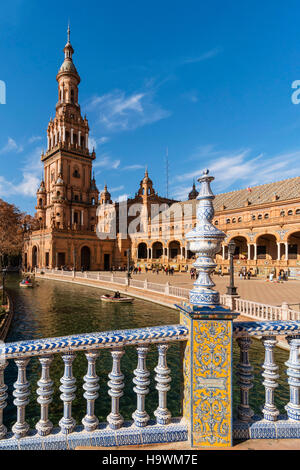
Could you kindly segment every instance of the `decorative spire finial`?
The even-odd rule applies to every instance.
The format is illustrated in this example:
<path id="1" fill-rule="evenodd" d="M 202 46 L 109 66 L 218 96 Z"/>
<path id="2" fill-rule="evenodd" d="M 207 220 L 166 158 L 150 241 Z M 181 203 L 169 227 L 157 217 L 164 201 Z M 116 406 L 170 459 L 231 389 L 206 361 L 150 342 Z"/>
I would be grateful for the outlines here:
<path id="1" fill-rule="evenodd" d="M 70 23 L 68 22 L 67 37 L 67 43 L 70 44 Z"/>
<path id="2" fill-rule="evenodd" d="M 209 175 L 209 170 L 205 169 L 202 176 L 198 179 L 200 186 L 200 191 L 197 198 L 198 202 L 197 211 L 197 226 L 186 235 L 186 239 L 189 244 L 189 250 L 195 253 L 197 257 L 196 261 L 193 265 L 197 270 L 199 274 L 193 288 L 190 292 L 190 303 L 193 305 L 206 306 L 219 304 L 219 293 L 212 289 L 215 285 L 210 276 L 216 266 L 214 259 L 215 255 L 220 251 L 220 246 L 226 235 L 212 224 L 212 220 L 214 215 L 213 201 L 215 197 L 209 185 L 215 178 Z"/>

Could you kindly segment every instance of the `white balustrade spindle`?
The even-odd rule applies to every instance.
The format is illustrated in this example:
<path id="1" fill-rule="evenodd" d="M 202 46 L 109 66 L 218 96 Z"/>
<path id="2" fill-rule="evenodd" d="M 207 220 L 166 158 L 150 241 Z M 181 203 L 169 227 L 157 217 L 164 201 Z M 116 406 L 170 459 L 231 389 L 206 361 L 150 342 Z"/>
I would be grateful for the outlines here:
<path id="1" fill-rule="evenodd" d="M 96 361 L 100 354 L 100 352 L 96 350 L 92 350 L 85 353 L 88 363 L 88 368 L 87 373 L 84 377 L 84 382 L 83 389 L 85 390 L 84 397 L 87 401 L 87 409 L 85 417 L 82 419 L 82 423 L 86 431 L 94 431 L 98 427 L 99 421 L 95 414 L 95 401 L 99 396 L 98 392 L 99 388 L 99 378 L 96 373 Z"/>
<path id="2" fill-rule="evenodd" d="M 300 336 L 294 337 L 288 337 L 288 341 L 290 348 L 290 353 L 289 360 L 285 364 L 287 365 L 288 369 L 287 368 L 288 381 L 290 388 L 290 401 L 285 407 L 289 419 L 293 420 L 300 421 L 300 393 L 299 395 L 300 387 L 300 363 L 299 358 Z"/>
<path id="3" fill-rule="evenodd" d="M 7 387 L 4 382 L 4 373 L 6 366 L 7 368 L 8 362 L 6 361 L 1 361 L 0 359 L 0 439 L 4 438 L 7 432 L 7 430 L 3 423 L 3 410 L 7 405 L 6 401 L 8 394 L 7 396 L 6 390 L 7 392 Z"/>
<path id="4" fill-rule="evenodd" d="M 13 393 L 15 399 L 13 402 L 17 409 L 17 422 L 13 425 L 12 430 L 16 438 L 20 438 L 25 437 L 29 430 L 29 426 L 25 419 L 25 410 L 26 406 L 29 402 L 30 390 L 30 385 L 26 377 L 26 368 L 31 358 L 24 358 L 22 359 L 16 359 L 15 362 L 17 366 L 18 370 L 18 375 L 17 380 L 14 384 L 15 389 Z"/>
<path id="5" fill-rule="evenodd" d="M 238 406 L 238 418 L 242 421 L 247 422 L 251 421 L 253 415 L 253 411 L 249 404 L 249 391 L 253 386 L 253 377 L 252 373 L 253 369 L 249 361 L 249 351 L 251 344 L 251 338 L 247 336 L 248 337 L 242 337 L 237 339 L 238 344 L 240 349 L 240 361 L 237 366 L 238 384 L 240 388 L 240 403 Z"/>
<path id="6" fill-rule="evenodd" d="M 159 354 L 157 367 L 154 370 L 156 373 L 155 379 L 157 383 L 156 388 L 158 391 L 158 395 L 159 403 L 158 407 L 154 413 L 157 423 L 165 425 L 169 423 L 171 418 L 171 414 L 167 407 L 167 392 L 171 389 L 170 385 L 171 379 L 170 375 L 170 370 L 167 365 L 167 356 L 168 344 L 158 344 L 158 354 Z"/>
<path id="7" fill-rule="evenodd" d="M 124 354 L 124 350 L 120 348 L 116 348 L 111 351 L 113 361 L 112 370 L 109 375 L 109 379 L 108 386 L 111 388 L 108 392 L 111 397 L 111 412 L 107 418 L 109 425 L 112 429 L 119 429 L 122 425 L 124 421 L 122 416 L 119 411 L 119 403 L 120 399 L 123 395 L 124 381 L 124 376 L 121 371 L 120 366 L 121 359 Z"/>
<path id="8" fill-rule="evenodd" d="M 49 435 L 53 427 L 52 422 L 48 418 L 48 413 L 49 405 L 52 401 L 53 389 L 53 382 L 50 378 L 50 371 L 49 371 L 51 363 L 53 360 L 53 355 L 38 358 L 42 367 L 41 378 L 37 383 L 39 388 L 37 390 L 38 397 L 37 401 L 41 406 L 41 416 L 40 421 L 35 425 L 39 435 L 44 436 Z"/>
<path id="9" fill-rule="evenodd" d="M 277 372 L 279 367 L 275 364 L 274 357 L 274 349 L 277 343 L 276 338 L 270 337 L 263 337 L 262 340 L 265 350 L 265 360 L 263 366 L 264 372 L 261 374 L 264 378 L 263 384 L 265 388 L 265 403 L 262 411 L 265 419 L 269 421 L 276 421 L 279 414 L 279 412 L 274 403 L 274 394 L 275 390 L 278 386 L 277 379 L 278 381 L 279 376 Z"/>
<path id="10" fill-rule="evenodd" d="M 138 363 L 137 367 L 134 371 L 135 379 L 134 377 L 133 381 L 135 385 L 134 390 L 137 395 L 137 410 L 131 415 L 134 421 L 136 426 L 141 427 L 146 426 L 149 420 L 149 416 L 145 410 L 145 398 L 149 391 L 148 387 L 150 383 L 149 378 L 150 374 L 146 367 L 146 358 L 149 347 L 145 346 L 140 346 L 142 347 L 137 347 L 138 359 Z"/>
<path id="11" fill-rule="evenodd" d="M 72 418 L 72 402 L 76 396 L 75 394 L 76 388 L 75 384 L 77 380 L 73 377 L 72 366 L 73 361 L 75 358 L 75 353 L 66 353 L 61 356 L 64 362 L 64 374 L 60 381 L 62 385 L 59 388 L 62 393 L 60 397 L 64 404 L 64 411 L 63 418 L 59 422 L 61 429 L 62 433 L 67 434 L 72 432 L 76 424 L 75 418 Z"/>

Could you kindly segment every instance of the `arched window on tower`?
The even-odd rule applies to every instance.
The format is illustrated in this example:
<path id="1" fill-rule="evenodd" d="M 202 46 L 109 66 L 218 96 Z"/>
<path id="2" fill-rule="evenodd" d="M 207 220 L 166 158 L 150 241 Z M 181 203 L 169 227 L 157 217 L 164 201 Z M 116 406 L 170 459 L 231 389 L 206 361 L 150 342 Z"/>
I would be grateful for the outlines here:
<path id="1" fill-rule="evenodd" d="M 74 103 L 74 89 L 71 89 L 71 102 Z"/>

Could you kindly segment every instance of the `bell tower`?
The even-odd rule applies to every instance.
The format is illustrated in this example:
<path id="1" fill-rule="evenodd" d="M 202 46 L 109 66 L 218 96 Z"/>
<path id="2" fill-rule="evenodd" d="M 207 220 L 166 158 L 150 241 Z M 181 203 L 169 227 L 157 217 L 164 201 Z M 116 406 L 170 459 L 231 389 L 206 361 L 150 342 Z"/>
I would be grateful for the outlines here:
<path id="1" fill-rule="evenodd" d="M 74 50 L 70 41 L 70 30 L 68 26 L 67 37 L 67 42 L 63 50 L 64 54 L 64 60 L 57 74 L 56 79 L 58 83 L 58 100 L 56 106 L 55 118 L 50 118 L 47 130 L 47 151 L 41 155 L 41 159 L 44 164 L 44 187 L 46 194 L 45 209 L 46 207 L 45 222 L 46 227 L 94 230 L 95 220 L 95 207 L 98 203 L 98 192 L 92 174 L 92 162 L 96 158 L 94 150 L 90 153 L 88 146 L 89 128 L 87 119 L 82 117 L 80 106 L 78 102 L 78 87 L 80 83 L 80 77 L 74 64 L 73 59 Z"/>

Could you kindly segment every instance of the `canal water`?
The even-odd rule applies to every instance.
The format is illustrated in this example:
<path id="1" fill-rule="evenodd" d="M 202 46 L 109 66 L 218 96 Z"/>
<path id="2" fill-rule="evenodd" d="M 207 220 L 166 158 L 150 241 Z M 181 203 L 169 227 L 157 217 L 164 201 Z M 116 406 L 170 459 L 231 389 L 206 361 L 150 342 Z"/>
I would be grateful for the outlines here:
<path id="1" fill-rule="evenodd" d="M 83 333 L 161 325 L 174 324 L 179 322 L 178 311 L 136 298 L 132 304 L 115 305 L 100 302 L 100 297 L 105 291 L 95 288 L 54 281 L 42 280 L 38 279 L 38 287 L 31 289 L 19 289 L 19 276 L 9 274 L 6 281 L 7 287 L 14 300 L 15 314 L 6 342 L 52 337 Z M 120 411 L 125 419 L 130 419 L 136 407 L 136 395 L 133 390 L 133 372 L 137 364 L 137 356 L 135 347 L 126 347 L 121 363 L 121 368 L 125 378 L 124 396 L 120 399 Z M 168 406 L 173 416 L 181 416 L 181 375 L 180 344 L 172 344 L 168 351 L 168 364 L 172 375 L 171 389 L 168 393 Z M 97 361 L 97 373 L 99 377 L 100 395 L 96 403 L 95 410 L 100 422 L 105 421 L 110 411 L 110 400 L 107 383 L 112 364 L 110 352 L 102 350 Z M 252 344 L 250 358 L 255 377 L 254 386 L 250 393 L 251 405 L 256 413 L 260 413 L 260 408 L 264 402 L 264 389 L 261 376 L 264 351 L 260 342 L 255 340 Z M 73 373 L 77 380 L 77 391 L 71 412 L 79 425 L 85 413 L 86 401 L 83 396 L 83 378 L 86 372 L 87 362 L 83 352 L 78 352 L 73 363 Z M 31 385 L 30 403 L 26 406 L 26 419 L 32 429 L 39 419 L 40 408 L 36 400 L 37 382 L 40 376 L 40 365 L 37 358 L 32 358 L 27 369 L 27 376 Z M 63 374 L 63 362 L 59 354 L 54 357 L 50 370 L 55 389 L 49 415 L 56 428 L 63 412 L 63 404 L 60 398 L 60 379 Z M 284 405 L 290 400 L 284 363 L 288 358 L 288 352 L 277 348 L 275 357 L 280 373 L 279 387 L 276 392 L 276 404 L 281 412 L 284 413 Z M 14 361 L 10 361 L 5 373 L 5 382 L 9 388 L 8 406 L 4 411 L 4 422 L 9 430 L 16 419 L 16 408 L 13 404 L 13 384 L 16 380 L 17 370 Z M 147 367 L 150 372 L 150 391 L 146 399 L 146 407 L 151 419 L 158 403 L 154 377 L 154 368 L 157 363 L 157 347 L 152 345 L 147 358 Z M 239 402 L 239 389 L 234 382 L 234 410 Z M 234 344 L 234 368 L 239 357 L 239 348 Z"/>

